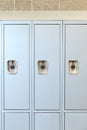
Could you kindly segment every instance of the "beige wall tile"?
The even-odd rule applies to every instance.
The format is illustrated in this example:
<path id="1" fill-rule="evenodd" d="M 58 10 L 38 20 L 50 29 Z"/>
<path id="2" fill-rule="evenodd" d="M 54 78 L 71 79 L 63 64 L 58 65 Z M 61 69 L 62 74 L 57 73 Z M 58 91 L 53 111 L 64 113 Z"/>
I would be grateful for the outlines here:
<path id="1" fill-rule="evenodd" d="M 60 0 L 60 10 L 87 10 L 87 0 Z"/>
<path id="2" fill-rule="evenodd" d="M 0 0 L 0 11 L 13 11 L 14 9 L 14 0 L 11 0 L 7 1 L 9 0 L 5 1 L 7 0 L 3 1 L 5 0 L 2 1 Z"/>
<path id="3" fill-rule="evenodd" d="M 25 10 L 31 10 L 31 0 L 23 0 L 25 1 L 21 0 L 15 0 L 15 9 L 16 11 L 20 10 L 24 11 L 23 10 L 27 11 Z"/>
<path id="4" fill-rule="evenodd" d="M 6 2 L 14 2 L 14 0 L 0 0 L 1 3 L 1 1 Z"/>
<path id="5" fill-rule="evenodd" d="M 59 10 L 59 0 L 33 0 L 33 9 L 36 10 Z"/>

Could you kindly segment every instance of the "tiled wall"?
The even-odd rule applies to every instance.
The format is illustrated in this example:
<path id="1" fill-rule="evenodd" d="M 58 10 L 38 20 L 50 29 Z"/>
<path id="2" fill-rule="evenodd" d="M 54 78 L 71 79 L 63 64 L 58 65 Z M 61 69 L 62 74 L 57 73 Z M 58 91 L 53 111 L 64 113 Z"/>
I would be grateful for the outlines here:
<path id="1" fill-rule="evenodd" d="M 24 11 L 35 10 L 39 11 L 40 9 L 40 11 L 45 10 L 43 11 L 47 10 L 45 11 L 50 10 L 87 10 L 87 0 L 0 0 L 0 11 Z"/>

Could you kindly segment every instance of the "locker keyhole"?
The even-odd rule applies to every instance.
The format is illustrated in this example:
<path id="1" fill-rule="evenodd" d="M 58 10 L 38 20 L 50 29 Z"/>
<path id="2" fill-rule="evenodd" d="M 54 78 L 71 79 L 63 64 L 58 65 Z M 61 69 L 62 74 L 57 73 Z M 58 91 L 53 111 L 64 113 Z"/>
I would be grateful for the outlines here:
<path id="1" fill-rule="evenodd" d="M 71 69 L 75 70 L 73 69 L 75 69 L 75 65 L 73 65 L 75 64 L 71 65 Z"/>
<path id="2" fill-rule="evenodd" d="M 15 69 L 15 66 L 13 65 L 10 66 L 11 69 Z"/>
<path id="3" fill-rule="evenodd" d="M 41 65 L 41 68 L 42 70 L 45 69 L 45 65 Z"/>

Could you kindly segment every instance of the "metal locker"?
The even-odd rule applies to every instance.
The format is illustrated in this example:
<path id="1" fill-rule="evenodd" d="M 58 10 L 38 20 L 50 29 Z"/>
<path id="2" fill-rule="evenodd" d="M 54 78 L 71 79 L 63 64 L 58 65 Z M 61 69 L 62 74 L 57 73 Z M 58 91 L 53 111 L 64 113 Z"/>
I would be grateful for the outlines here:
<path id="1" fill-rule="evenodd" d="M 2 96 L 1 98 L 2 92 L 2 72 L 1 67 L 2 69 L 2 61 L 1 63 L 2 59 L 1 54 L 2 54 L 2 50 L 1 41 L 2 41 L 1 36 L 1 21 L 0 24 L 0 130 L 1 130 L 1 126 L 2 114 Z"/>
<path id="2" fill-rule="evenodd" d="M 59 113 L 35 113 L 35 130 L 60 130 L 59 127 Z"/>
<path id="3" fill-rule="evenodd" d="M 65 130 L 86 130 L 87 128 L 87 113 L 66 113 L 65 116 Z"/>
<path id="4" fill-rule="evenodd" d="M 60 108 L 59 103 L 60 79 L 60 53 L 61 31 L 60 22 L 48 23 L 42 22 L 44 23 L 38 23 L 34 24 L 34 33 L 35 43 L 34 41 L 35 47 L 35 88 L 34 86 L 35 92 L 35 109 L 38 110 L 58 110 Z"/>
<path id="5" fill-rule="evenodd" d="M 86 56 L 87 48 L 87 26 L 86 24 L 82 24 L 78 23 L 77 24 L 73 23 L 69 24 L 68 23 L 64 25 L 65 29 L 64 31 L 65 35 L 65 109 L 72 109 L 82 110 L 87 109 L 87 100 L 86 102 L 87 94 L 87 60 Z"/>
<path id="6" fill-rule="evenodd" d="M 29 113 L 5 113 L 5 129 L 3 130 L 30 130 L 29 123 Z"/>
<path id="7" fill-rule="evenodd" d="M 4 24 L 3 27 L 3 39 L 4 46 L 3 44 L 4 52 L 3 50 L 4 58 L 4 66 L 3 70 L 4 74 L 4 109 L 11 109 L 15 110 L 20 109 L 18 110 L 24 109 L 28 110 L 30 107 L 30 87 L 30 83 L 29 85 L 30 79 L 29 81 L 30 73 L 30 53 L 29 55 L 30 49 L 30 25 L 28 24 Z"/>

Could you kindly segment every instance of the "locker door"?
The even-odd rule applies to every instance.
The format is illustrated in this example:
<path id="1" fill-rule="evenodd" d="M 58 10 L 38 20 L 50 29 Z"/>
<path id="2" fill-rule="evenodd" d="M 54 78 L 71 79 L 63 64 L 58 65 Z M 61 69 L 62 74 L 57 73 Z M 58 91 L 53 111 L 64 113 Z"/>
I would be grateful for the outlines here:
<path id="1" fill-rule="evenodd" d="M 77 24 L 79 25 L 72 24 L 74 25 L 66 25 L 66 29 L 65 33 L 66 37 L 65 36 L 66 42 L 66 57 L 65 62 L 66 60 L 65 71 L 65 109 L 87 109 L 87 100 L 86 102 L 87 96 L 87 57 L 86 59 L 87 51 L 87 25 L 83 25 Z"/>
<path id="2" fill-rule="evenodd" d="M 23 25 L 25 24 L 5 24 L 3 25 L 4 35 L 3 37 L 4 41 L 4 65 L 5 63 L 4 70 L 4 97 L 5 95 L 4 102 L 4 108 L 7 109 L 29 109 L 29 100 L 30 96 L 29 89 L 29 81 L 30 75 L 29 77 L 30 67 L 29 69 L 30 63 L 29 51 L 30 33 L 30 26 L 27 24 Z"/>
<path id="3" fill-rule="evenodd" d="M 58 110 L 59 108 L 59 97 L 60 77 L 60 43 L 61 45 L 60 41 L 61 37 L 60 36 L 60 25 L 58 24 L 35 24 L 34 28 L 35 34 L 35 68 L 35 109 L 42 109 L 44 110 L 49 109 L 53 109 Z"/>
<path id="4" fill-rule="evenodd" d="M 29 121 L 29 114 L 27 113 L 5 113 L 5 130 L 30 130 Z"/>
<path id="5" fill-rule="evenodd" d="M 2 67 L 2 63 L 1 50 L 2 50 L 1 47 L 1 21 L 0 23 L 0 130 L 1 130 L 1 116 L 2 118 L 1 109 L 2 106 L 1 105 L 2 100 L 1 96 L 2 94 L 1 89 L 2 91 L 1 87 L 2 89 L 2 73 L 1 69 Z"/>
<path id="6" fill-rule="evenodd" d="M 87 128 L 87 113 L 66 113 L 65 116 L 65 130 L 86 130 Z"/>
<path id="7" fill-rule="evenodd" d="M 35 130 L 59 130 L 59 113 L 36 113 L 35 116 Z"/>

